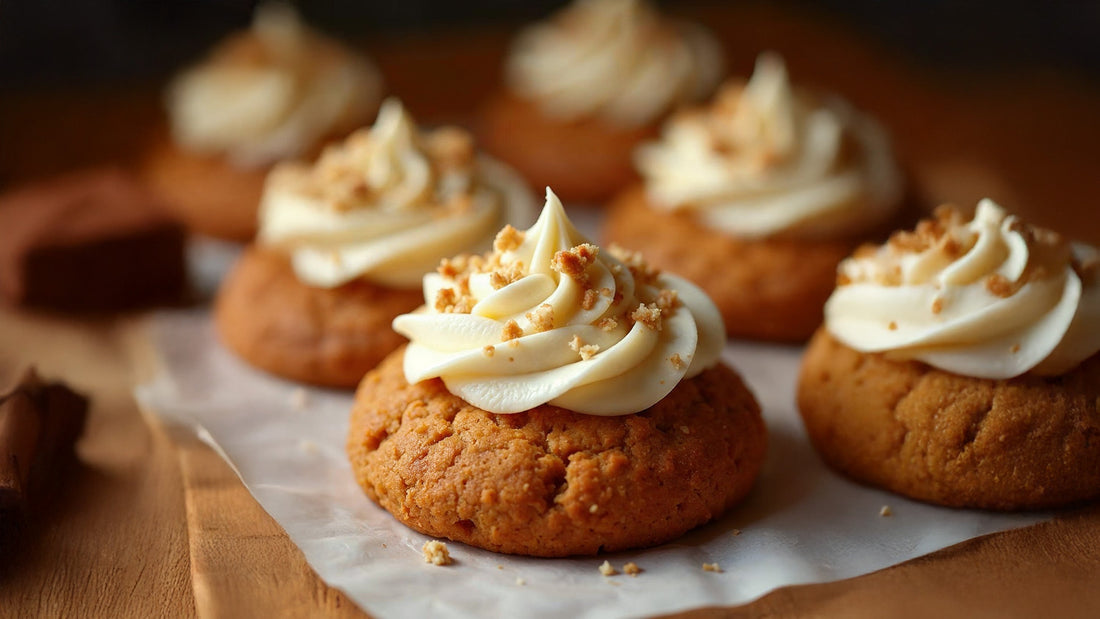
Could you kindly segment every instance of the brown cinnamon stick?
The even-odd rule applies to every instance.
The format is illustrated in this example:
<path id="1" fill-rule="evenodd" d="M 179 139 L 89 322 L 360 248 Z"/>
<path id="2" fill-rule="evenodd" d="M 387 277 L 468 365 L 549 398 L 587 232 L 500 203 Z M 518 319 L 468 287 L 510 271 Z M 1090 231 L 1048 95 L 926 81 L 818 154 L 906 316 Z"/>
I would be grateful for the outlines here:
<path id="1" fill-rule="evenodd" d="M 0 533 L 8 532 L 25 521 L 35 506 L 48 497 L 60 465 L 71 457 L 74 443 L 83 430 L 88 408 L 88 399 L 58 382 L 47 383 L 31 368 L 25 372 L 12 391 L 0 397 Z"/>

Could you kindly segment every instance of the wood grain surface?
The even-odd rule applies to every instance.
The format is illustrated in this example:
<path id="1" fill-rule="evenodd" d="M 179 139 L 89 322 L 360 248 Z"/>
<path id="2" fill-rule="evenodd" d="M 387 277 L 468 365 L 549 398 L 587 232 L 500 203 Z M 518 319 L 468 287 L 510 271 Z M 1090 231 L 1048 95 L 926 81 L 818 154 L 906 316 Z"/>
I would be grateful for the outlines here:
<path id="1" fill-rule="evenodd" d="M 154 369 L 138 317 L 91 320 L 29 314 L 0 310 L 0 383 L 10 383 L 25 364 L 35 362 L 47 377 L 65 379 L 94 398 L 86 435 L 77 446 L 80 462 L 65 478 L 50 509 L 13 552 L 0 557 L 0 616 L 174 616 L 364 616 L 345 596 L 320 582 L 282 530 L 264 513 L 221 459 L 196 439 L 141 416 L 129 393 L 136 378 Z M 793 79 L 840 93 L 877 116 L 889 128 L 913 181 L 929 205 L 949 200 L 970 208 L 980 196 L 991 196 L 1037 222 L 1099 244 L 1100 96 L 1096 85 L 1063 75 L 1032 70 L 1000 76 L 931 74 L 835 24 L 772 9 L 738 7 L 697 12 L 724 39 L 731 74 L 748 74 L 757 51 L 774 49 L 786 55 Z M 972 540 L 886 570 L 840 582 L 781 588 L 750 604 L 735 609 L 702 609 L 681 615 L 695 617 L 806 616 L 825 617 L 946 616 L 1100 616 L 1100 507 L 1072 511 L 1049 523 Z M 145 136 L 159 120 L 157 87 L 145 84 L 124 90 L 0 95 L 0 187 L 91 163 L 137 161 Z M 481 96 L 496 84 L 508 35 L 504 31 L 442 34 L 371 42 L 365 46 L 377 59 L 393 92 L 402 96 L 413 112 L 428 122 L 468 121 Z"/>

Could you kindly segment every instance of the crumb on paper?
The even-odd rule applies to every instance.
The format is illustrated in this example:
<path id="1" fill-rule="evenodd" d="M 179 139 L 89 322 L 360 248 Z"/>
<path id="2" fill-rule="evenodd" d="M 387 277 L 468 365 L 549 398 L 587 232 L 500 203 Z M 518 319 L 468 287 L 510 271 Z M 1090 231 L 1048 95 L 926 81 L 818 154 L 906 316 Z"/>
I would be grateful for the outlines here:
<path id="1" fill-rule="evenodd" d="M 517 577 L 515 582 L 517 586 L 522 586 L 526 585 L 526 580 L 520 577 Z"/>
<path id="2" fill-rule="evenodd" d="M 598 568 L 600 572 L 603 576 L 613 576 L 618 574 L 619 572 L 611 565 L 609 561 L 605 560 Z"/>
<path id="3" fill-rule="evenodd" d="M 623 565 L 623 572 L 633 577 L 635 577 L 643 571 L 635 562 L 629 562 Z"/>
<path id="4" fill-rule="evenodd" d="M 301 439 L 299 442 L 299 448 L 301 452 L 307 455 L 315 455 L 321 451 L 317 443 L 308 439 Z"/>
<path id="5" fill-rule="evenodd" d="M 383 549 L 387 548 L 387 547 L 386 543 L 382 543 L 381 546 Z"/>
<path id="6" fill-rule="evenodd" d="M 291 405 L 295 411 L 300 411 L 305 410 L 308 405 L 308 393 L 304 387 L 298 387 L 292 391 L 290 397 L 290 401 Z"/>
<path id="7" fill-rule="evenodd" d="M 702 566 L 703 571 L 710 572 L 719 573 L 723 572 L 723 571 L 719 564 L 715 562 L 716 563 L 703 563 Z"/>
<path id="8" fill-rule="evenodd" d="M 735 528 L 731 530 L 731 534 L 734 536 L 738 536 L 742 533 L 740 529 Z"/>
<path id="9" fill-rule="evenodd" d="M 498 564 L 497 567 L 498 570 L 503 570 L 504 568 L 505 567 L 501 564 Z"/>
<path id="10" fill-rule="evenodd" d="M 883 505 L 880 510 L 879 515 L 883 517 L 888 517 L 893 515 L 893 512 L 890 506 L 886 505 Z"/>
<path id="11" fill-rule="evenodd" d="M 452 564 L 453 562 L 445 543 L 438 540 L 428 540 L 423 547 L 423 554 L 425 562 L 437 566 L 443 566 Z"/>

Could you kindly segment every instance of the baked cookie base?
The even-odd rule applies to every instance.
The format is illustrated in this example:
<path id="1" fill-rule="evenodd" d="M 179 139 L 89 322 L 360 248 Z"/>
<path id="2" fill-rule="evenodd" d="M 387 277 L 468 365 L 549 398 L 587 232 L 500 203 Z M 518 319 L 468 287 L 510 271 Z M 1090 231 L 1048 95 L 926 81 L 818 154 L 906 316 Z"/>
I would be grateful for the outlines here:
<path id="1" fill-rule="evenodd" d="M 603 243 L 614 243 L 643 253 L 649 263 L 689 279 L 704 289 L 721 311 L 728 336 L 782 342 L 804 342 L 823 321 L 823 306 L 835 287 L 837 266 L 858 244 L 853 241 L 802 241 L 775 239 L 740 240 L 702 226 L 688 213 L 659 211 L 649 206 L 643 187 L 639 184 L 622 193 L 609 207 L 603 230 Z"/>
<path id="2" fill-rule="evenodd" d="M 221 157 L 196 155 L 178 148 L 165 135 L 157 138 L 143 162 L 143 175 L 149 185 L 189 230 L 222 239 L 247 242 L 255 236 L 257 229 L 257 214 L 268 167 L 247 169 L 234 166 Z"/>
<path id="3" fill-rule="evenodd" d="M 1066 375 L 1055 377 L 1022 376 L 1006 380 L 977 379 L 949 373 L 915 361 L 893 361 L 879 354 L 864 354 L 845 346 L 822 329 L 811 340 L 803 361 L 798 391 L 798 406 L 815 449 L 830 466 L 857 481 L 924 501 L 948 506 L 1008 510 L 1053 508 L 1100 497 L 1100 355 L 1095 355 Z"/>
<path id="4" fill-rule="evenodd" d="M 639 179 L 632 165 L 632 152 L 640 143 L 657 135 L 657 125 L 631 129 L 616 129 L 597 119 L 582 121 L 564 122 L 546 118 L 533 103 L 506 93 L 500 93 L 490 99 L 482 110 L 479 125 L 479 140 L 486 150 L 512 166 L 540 193 L 549 185 L 565 202 L 601 204 L 621 189 Z"/>
<path id="5" fill-rule="evenodd" d="M 749 491 L 763 464 L 767 433 L 756 401 L 735 372 L 722 364 L 680 384 L 666 398 L 642 413 L 615 417 L 585 415 L 546 405 L 519 414 L 499 415 L 486 412 L 449 393 L 439 378 L 408 385 L 402 372 L 403 349 L 391 355 L 361 381 L 352 412 L 347 447 L 354 475 L 366 494 L 410 528 L 435 537 L 443 537 L 498 552 L 549 557 L 593 554 L 661 544 L 713 519 L 742 499 Z"/>
<path id="6" fill-rule="evenodd" d="M 333 289 L 316 288 L 300 282 L 293 271 L 288 258 L 280 252 L 252 245 L 246 248 L 219 291 L 215 306 L 215 324 L 222 342 L 250 364 L 277 375 L 294 380 L 323 386 L 353 388 L 367 372 L 406 340 L 391 330 L 390 324 L 397 315 L 411 311 L 423 303 L 420 289 L 396 290 L 358 280 Z"/>

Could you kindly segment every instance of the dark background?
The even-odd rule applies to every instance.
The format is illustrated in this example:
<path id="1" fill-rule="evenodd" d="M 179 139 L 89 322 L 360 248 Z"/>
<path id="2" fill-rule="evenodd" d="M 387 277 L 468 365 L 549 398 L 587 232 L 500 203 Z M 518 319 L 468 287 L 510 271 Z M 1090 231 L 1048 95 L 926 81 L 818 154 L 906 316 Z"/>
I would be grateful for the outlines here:
<path id="1" fill-rule="evenodd" d="M 160 78 L 200 56 L 215 40 L 249 23 L 255 0 L 0 0 L 0 90 L 25 90 L 115 83 Z M 1045 67 L 1082 75 L 1093 84 L 1100 83 L 1100 2 L 969 2 L 962 0 L 873 1 L 869 0 L 777 1 L 744 3 L 785 7 L 854 29 L 908 62 L 944 72 L 1009 72 Z M 452 29 L 488 28 L 509 29 L 550 13 L 565 2 L 542 0 L 404 0 L 385 2 L 362 0 L 327 0 L 295 3 L 309 22 L 328 32 L 350 40 L 391 39 Z M 718 2 L 659 2 L 670 13 Z"/>

